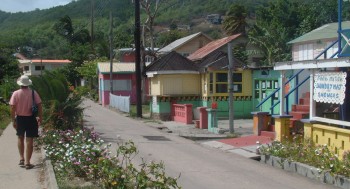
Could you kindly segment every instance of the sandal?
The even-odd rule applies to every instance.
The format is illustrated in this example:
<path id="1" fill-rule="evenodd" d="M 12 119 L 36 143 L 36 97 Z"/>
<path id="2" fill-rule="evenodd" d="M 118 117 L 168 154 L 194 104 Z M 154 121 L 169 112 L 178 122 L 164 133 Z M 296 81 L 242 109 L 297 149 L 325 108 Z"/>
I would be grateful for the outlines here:
<path id="1" fill-rule="evenodd" d="M 17 165 L 24 166 L 24 164 L 25 160 L 20 160 L 19 164 Z"/>
<path id="2" fill-rule="evenodd" d="M 30 169 L 34 168 L 36 166 L 32 164 L 26 164 L 25 167 L 27 170 Z"/>

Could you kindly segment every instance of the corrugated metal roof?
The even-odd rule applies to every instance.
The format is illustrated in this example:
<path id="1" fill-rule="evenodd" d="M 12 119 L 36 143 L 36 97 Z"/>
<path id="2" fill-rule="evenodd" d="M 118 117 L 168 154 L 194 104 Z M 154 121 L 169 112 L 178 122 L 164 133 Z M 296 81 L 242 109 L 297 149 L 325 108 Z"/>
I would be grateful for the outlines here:
<path id="1" fill-rule="evenodd" d="M 113 73 L 131 73 L 135 72 L 135 63 L 113 63 L 113 67 L 112 69 Z M 110 73 L 110 63 L 108 62 L 101 62 L 103 63 L 98 63 L 98 69 L 100 73 Z"/>
<path id="2" fill-rule="evenodd" d="M 68 64 L 72 62 L 69 60 L 51 60 L 41 59 L 43 60 L 39 59 L 35 59 L 29 60 L 31 59 L 27 59 L 25 60 L 19 60 L 18 59 L 19 63 L 23 64 L 28 63 L 38 63 L 49 64 L 47 63 L 52 64 Z"/>
<path id="3" fill-rule="evenodd" d="M 186 58 L 174 51 L 173 51 L 153 62 L 148 66 L 146 68 L 146 72 L 163 71 L 198 71 L 198 68 L 196 64 Z"/>
<path id="4" fill-rule="evenodd" d="M 159 51 L 160 53 L 164 53 L 173 51 L 177 48 L 181 46 L 191 40 L 198 36 L 202 35 L 207 36 L 200 32 L 197 33 L 193 34 L 179 39 L 160 49 Z M 209 36 L 208 38 L 210 39 Z"/>
<path id="5" fill-rule="evenodd" d="M 229 62 L 227 53 L 222 51 L 216 51 L 207 56 L 199 63 L 199 67 L 200 67 L 202 72 L 203 70 L 204 72 L 205 68 L 209 68 L 209 67 L 216 70 L 228 70 L 228 68 Z M 234 61 L 233 69 L 242 68 L 244 67 L 244 64 L 239 60 L 233 57 L 233 63 Z"/>
<path id="6" fill-rule="evenodd" d="M 288 42 L 288 44 L 300 43 L 302 42 L 318 40 L 323 39 L 330 39 L 337 38 L 338 36 L 338 22 L 334 22 L 336 23 L 332 23 L 326 24 L 303 35 L 293 40 Z M 350 21 L 345 21 L 343 22 L 342 23 L 342 28 L 345 29 L 349 29 L 350 27 Z"/>
<path id="7" fill-rule="evenodd" d="M 193 53 L 188 56 L 187 58 L 194 61 L 199 60 L 203 58 L 212 52 L 216 50 L 230 42 L 235 39 L 241 36 L 241 34 L 237 34 L 235 35 L 229 36 L 224 38 L 213 41 L 209 43 L 205 46 L 199 49 Z"/>

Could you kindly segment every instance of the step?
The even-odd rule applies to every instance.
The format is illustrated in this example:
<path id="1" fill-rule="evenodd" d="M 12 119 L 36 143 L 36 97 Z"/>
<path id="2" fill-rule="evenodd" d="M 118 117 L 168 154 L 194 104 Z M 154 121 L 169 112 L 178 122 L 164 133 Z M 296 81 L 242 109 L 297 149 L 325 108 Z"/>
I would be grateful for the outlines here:
<path id="1" fill-rule="evenodd" d="M 308 118 L 309 116 L 309 111 L 305 112 L 307 111 L 303 112 L 305 111 L 291 111 L 289 114 L 293 116 L 293 118 L 298 120 Z"/>
<path id="2" fill-rule="evenodd" d="M 307 92 L 303 94 L 303 98 L 309 98 L 310 100 L 310 92 Z"/>
<path id="3" fill-rule="evenodd" d="M 309 105 L 310 103 L 310 99 L 308 98 L 300 98 L 299 100 L 299 104 L 302 105 Z"/>
<path id="4" fill-rule="evenodd" d="M 275 139 L 275 134 L 276 136 L 275 132 L 271 131 L 261 131 L 260 137 L 261 136 L 269 137 L 272 141 L 273 140 Z"/>
<path id="5" fill-rule="evenodd" d="M 310 108 L 310 106 L 309 105 L 305 105 L 295 104 L 293 105 L 292 106 L 292 111 L 298 112 L 299 111 L 305 112 L 309 112 Z"/>

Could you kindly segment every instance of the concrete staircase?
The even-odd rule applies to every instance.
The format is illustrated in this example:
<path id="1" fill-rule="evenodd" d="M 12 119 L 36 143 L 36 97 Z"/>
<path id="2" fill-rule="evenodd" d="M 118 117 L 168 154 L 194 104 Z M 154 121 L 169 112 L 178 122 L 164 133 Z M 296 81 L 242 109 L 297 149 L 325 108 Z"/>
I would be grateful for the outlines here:
<path id="1" fill-rule="evenodd" d="M 308 92 L 304 94 L 303 94 L 302 98 L 299 99 L 299 103 L 297 104 L 292 105 L 292 109 L 290 113 L 288 113 L 292 116 L 293 116 L 290 120 L 290 128 L 291 134 L 295 133 L 296 134 L 302 134 L 303 132 L 303 124 L 299 121 L 302 119 L 308 118 L 309 116 L 310 105 L 309 107 L 310 99 L 310 93 Z M 273 140 L 275 137 L 274 124 L 272 118 L 268 126 L 265 130 L 261 131 L 260 136 L 263 136 L 268 137 Z"/>
<path id="2" fill-rule="evenodd" d="M 290 120 L 290 129 L 292 133 L 298 134 L 302 134 L 303 132 L 303 124 L 299 121 L 302 119 L 304 119 L 309 118 L 309 114 L 310 108 L 309 103 L 310 105 L 310 93 L 308 92 L 304 94 L 303 94 L 302 98 L 299 99 L 299 104 L 296 104 L 292 105 L 292 109 L 290 113 L 293 117 Z"/>

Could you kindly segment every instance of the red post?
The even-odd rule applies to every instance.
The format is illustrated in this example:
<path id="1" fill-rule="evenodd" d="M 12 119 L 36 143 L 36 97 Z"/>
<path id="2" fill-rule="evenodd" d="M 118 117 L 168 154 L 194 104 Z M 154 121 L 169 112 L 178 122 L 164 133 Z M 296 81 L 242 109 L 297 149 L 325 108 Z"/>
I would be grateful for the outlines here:
<path id="1" fill-rule="evenodd" d="M 185 112 L 186 120 L 186 124 L 191 124 L 193 121 L 192 105 L 193 104 L 185 104 L 185 110 L 186 114 Z"/>
<path id="2" fill-rule="evenodd" d="M 202 129 L 208 129 L 208 115 L 207 110 L 206 112 L 207 107 L 199 107 L 196 109 L 199 109 L 200 115 L 199 124 L 199 128 Z"/>

